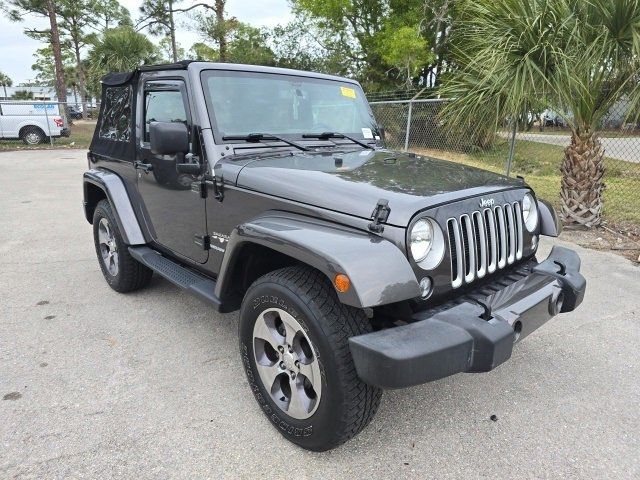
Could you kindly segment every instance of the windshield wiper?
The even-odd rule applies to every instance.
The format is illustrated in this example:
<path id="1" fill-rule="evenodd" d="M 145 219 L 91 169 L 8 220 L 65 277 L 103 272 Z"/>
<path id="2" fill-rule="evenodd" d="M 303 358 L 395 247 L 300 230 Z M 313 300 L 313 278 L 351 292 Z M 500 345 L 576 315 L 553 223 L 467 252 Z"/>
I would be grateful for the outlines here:
<path id="1" fill-rule="evenodd" d="M 222 140 L 243 140 L 249 142 L 260 142 L 264 140 L 277 140 L 287 144 L 296 148 L 303 151 L 309 151 L 310 149 L 298 143 L 284 138 L 277 135 L 265 133 L 252 133 L 245 135 L 241 135 L 223 136 Z"/>
<path id="2" fill-rule="evenodd" d="M 327 140 L 333 138 L 342 138 L 347 139 L 357 144 L 366 148 L 375 150 L 375 148 L 369 144 L 359 140 L 355 138 L 345 134 L 336 132 L 325 132 L 321 133 L 317 133 L 303 134 L 302 137 L 305 138 L 314 138 L 322 140 Z"/>

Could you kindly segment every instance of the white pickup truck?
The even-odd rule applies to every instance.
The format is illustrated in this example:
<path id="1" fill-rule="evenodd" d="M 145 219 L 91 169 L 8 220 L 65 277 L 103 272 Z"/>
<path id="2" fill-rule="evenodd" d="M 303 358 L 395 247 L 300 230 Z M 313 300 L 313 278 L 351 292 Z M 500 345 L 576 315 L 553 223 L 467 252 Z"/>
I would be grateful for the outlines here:
<path id="1" fill-rule="evenodd" d="M 33 145 L 46 142 L 51 137 L 56 138 L 69 136 L 70 132 L 69 128 L 65 127 L 63 119 L 59 112 L 59 106 L 55 103 L 32 101 L 26 102 L 22 101 L 10 102 L 0 102 L 0 139 L 20 139 L 26 144 Z"/>

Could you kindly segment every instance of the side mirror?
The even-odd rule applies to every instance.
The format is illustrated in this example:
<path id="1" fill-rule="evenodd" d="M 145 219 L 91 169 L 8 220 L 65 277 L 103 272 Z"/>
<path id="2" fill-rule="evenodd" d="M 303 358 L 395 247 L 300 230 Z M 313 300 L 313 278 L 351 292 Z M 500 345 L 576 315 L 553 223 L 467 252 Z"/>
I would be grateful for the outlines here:
<path id="1" fill-rule="evenodd" d="M 150 125 L 150 148 L 152 153 L 158 155 L 173 155 L 181 153 L 185 154 L 189 152 L 189 133 L 186 125 L 182 123 L 162 122 L 152 122 Z"/>

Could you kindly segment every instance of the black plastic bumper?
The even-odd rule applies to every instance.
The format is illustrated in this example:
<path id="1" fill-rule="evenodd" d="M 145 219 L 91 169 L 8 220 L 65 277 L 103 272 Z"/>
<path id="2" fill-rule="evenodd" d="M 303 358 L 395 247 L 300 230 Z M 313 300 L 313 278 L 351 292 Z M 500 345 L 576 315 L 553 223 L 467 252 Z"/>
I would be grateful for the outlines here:
<path id="1" fill-rule="evenodd" d="M 384 388 L 401 388 L 428 382 L 461 372 L 483 372 L 490 371 L 510 358 L 514 344 L 541 326 L 556 314 L 572 311 L 582 302 L 587 283 L 580 273 L 580 259 L 574 251 L 556 245 L 546 260 L 532 267 L 526 276 L 489 295 L 468 295 L 465 301 L 436 313 L 430 310 L 414 314 L 412 323 L 350 338 L 350 348 L 359 377 L 367 383 Z"/>
<path id="2" fill-rule="evenodd" d="M 63 137 L 69 137 L 71 133 L 71 131 L 69 128 L 65 127 L 61 129 L 60 136 Z"/>

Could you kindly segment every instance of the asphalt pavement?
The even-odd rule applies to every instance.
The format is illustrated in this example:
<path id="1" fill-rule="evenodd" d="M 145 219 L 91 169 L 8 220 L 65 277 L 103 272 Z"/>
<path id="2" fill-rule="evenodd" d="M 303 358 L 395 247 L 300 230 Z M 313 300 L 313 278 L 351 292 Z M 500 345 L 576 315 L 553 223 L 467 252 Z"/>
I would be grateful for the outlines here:
<path id="1" fill-rule="evenodd" d="M 112 291 L 102 278 L 93 246 L 91 228 L 82 215 L 82 173 L 86 166 L 84 150 L 0 152 L 0 478 L 133 478 L 137 479 L 182 478 L 434 478 L 439 479 L 506 478 L 640 478 L 640 269 L 621 257 L 574 246 L 581 256 L 589 290 L 579 311 L 559 316 L 519 344 L 511 360 L 488 374 L 462 374 L 414 388 L 385 392 L 377 417 L 358 437 L 331 452 L 309 453 L 285 441 L 258 409 L 245 380 L 237 346 L 237 314 L 218 315 L 204 304 L 156 276 L 149 288 L 126 296 Z M 547 252 L 553 243 L 544 239 L 540 250 Z"/>

